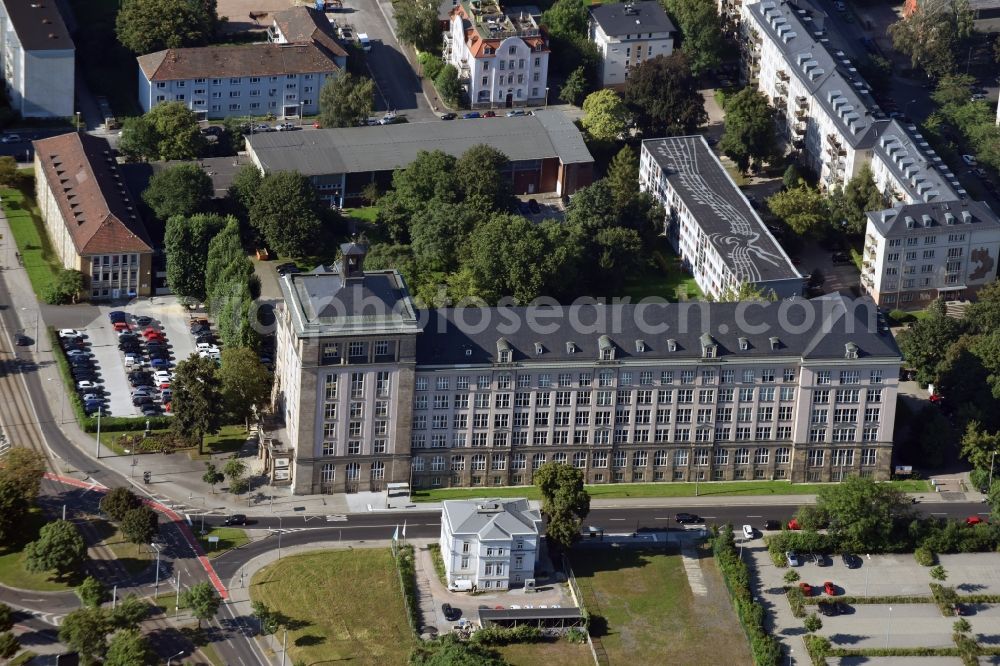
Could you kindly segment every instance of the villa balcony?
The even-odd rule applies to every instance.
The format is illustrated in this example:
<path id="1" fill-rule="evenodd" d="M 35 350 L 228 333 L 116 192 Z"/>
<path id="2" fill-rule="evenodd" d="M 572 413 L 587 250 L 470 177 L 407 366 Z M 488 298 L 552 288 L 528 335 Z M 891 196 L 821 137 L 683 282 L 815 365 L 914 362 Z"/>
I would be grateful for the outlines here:
<path id="1" fill-rule="evenodd" d="M 788 82 L 790 77 L 784 70 L 777 70 L 776 75 L 779 80 L 784 82 Z"/>

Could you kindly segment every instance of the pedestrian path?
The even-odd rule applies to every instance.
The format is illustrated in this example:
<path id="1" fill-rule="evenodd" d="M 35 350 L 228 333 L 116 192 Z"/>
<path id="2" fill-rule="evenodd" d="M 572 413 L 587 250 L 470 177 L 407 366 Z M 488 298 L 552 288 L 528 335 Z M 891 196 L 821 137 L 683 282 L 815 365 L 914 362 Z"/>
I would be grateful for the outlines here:
<path id="1" fill-rule="evenodd" d="M 707 596 L 707 590 L 705 585 L 699 557 L 695 545 L 689 542 L 684 542 L 681 546 L 682 563 L 686 574 L 693 594 L 697 597 L 703 597 Z"/>

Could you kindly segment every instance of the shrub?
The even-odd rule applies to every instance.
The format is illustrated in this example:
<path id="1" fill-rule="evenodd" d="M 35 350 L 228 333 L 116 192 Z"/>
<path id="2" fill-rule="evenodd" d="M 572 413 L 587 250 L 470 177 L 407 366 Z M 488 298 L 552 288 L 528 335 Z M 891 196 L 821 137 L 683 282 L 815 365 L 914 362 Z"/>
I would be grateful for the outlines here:
<path id="1" fill-rule="evenodd" d="M 800 580 L 800 576 L 798 572 L 792 569 L 785 573 L 783 578 L 785 583 L 790 585 L 795 583 Z"/>
<path id="2" fill-rule="evenodd" d="M 423 76 L 428 79 L 434 81 L 445 64 L 442 59 L 429 52 L 421 52 L 417 58 L 421 66 Z"/>
<path id="3" fill-rule="evenodd" d="M 586 632 L 578 628 L 573 627 L 568 630 L 565 635 L 568 642 L 575 644 L 585 643 L 587 639 L 587 635 Z"/>
<path id="4" fill-rule="evenodd" d="M 805 597 L 802 591 L 797 587 L 786 588 L 786 594 L 793 616 L 797 618 L 801 618 L 805 616 L 805 612 L 804 608 L 805 602 Z"/>
<path id="5" fill-rule="evenodd" d="M 473 634 L 472 641 L 481 644 L 491 646 L 502 646 L 517 643 L 530 643 L 542 640 L 542 633 L 539 628 L 526 625 L 509 628 L 493 625 L 482 629 Z"/>
<path id="6" fill-rule="evenodd" d="M 914 550 L 914 557 L 917 563 L 927 567 L 934 566 L 937 562 L 937 556 L 931 549 L 925 546 L 920 546 Z"/>
<path id="7" fill-rule="evenodd" d="M 938 583 L 931 583 L 930 588 L 935 602 L 944 616 L 953 616 L 955 613 L 955 604 L 959 602 L 959 598 L 957 593 L 953 587 L 948 586 L 944 586 Z"/>
<path id="8" fill-rule="evenodd" d="M 823 636 L 811 635 L 807 635 L 805 638 L 806 647 L 812 659 L 814 666 L 826 666 L 827 662 L 825 657 L 830 654 L 832 645 L 829 639 Z"/>

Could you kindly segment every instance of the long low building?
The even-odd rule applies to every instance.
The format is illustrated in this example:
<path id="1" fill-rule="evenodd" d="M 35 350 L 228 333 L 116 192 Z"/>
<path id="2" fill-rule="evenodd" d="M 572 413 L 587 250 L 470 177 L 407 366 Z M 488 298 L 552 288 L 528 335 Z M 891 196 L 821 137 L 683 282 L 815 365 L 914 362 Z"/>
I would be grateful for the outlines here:
<path id="1" fill-rule="evenodd" d="M 249 158 L 263 172 L 296 171 L 309 177 L 321 198 L 336 207 L 361 204 L 364 187 L 374 181 L 387 188 L 394 170 L 408 166 L 421 151 L 440 150 L 457 157 L 476 145 L 485 144 L 503 152 L 510 161 L 510 177 L 516 194 L 553 192 L 564 197 L 591 183 L 593 178 L 593 159 L 575 125 L 559 110 L 539 110 L 532 115 L 449 122 L 405 123 L 394 125 L 255 134 L 246 138 Z"/>
<path id="2" fill-rule="evenodd" d="M 402 277 L 394 270 L 364 271 L 365 247 L 347 245 L 341 266 L 281 278 L 282 302 L 278 305 L 274 412 L 285 426 L 270 433 L 283 452 L 271 478 L 300 494 L 386 490 L 387 484 L 411 482 L 412 487 L 528 485 L 533 470 L 551 460 L 580 468 L 588 483 L 786 479 L 793 481 L 837 481 L 849 473 L 883 480 L 889 477 L 900 352 L 871 299 L 851 300 L 839 294 L 778 302 L 601 304 L 421 310 L 412 302 Z"/>
<path id="3" fill-rule="evenodd" d="M 737 290 L 744 284 L 754 285 L 781 298 L 802 295 L 803 278 L 723 167 L 701 135 L 643 140 L 640 162 L 640 187 L 653 195 L 666 211 L 665 234 L 703 292 L 715 299 Z"/>

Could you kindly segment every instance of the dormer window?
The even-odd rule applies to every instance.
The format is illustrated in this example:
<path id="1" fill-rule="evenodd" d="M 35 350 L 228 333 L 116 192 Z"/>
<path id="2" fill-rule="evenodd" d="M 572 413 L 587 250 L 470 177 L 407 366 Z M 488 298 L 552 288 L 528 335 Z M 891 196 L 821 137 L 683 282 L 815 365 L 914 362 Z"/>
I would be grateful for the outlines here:
<path id="1" fill-rule="evenodd" d="M 769 338 L 771 350 L 778 350 L 780 347 L 780 339 L 775 336 Z"/>
<path id="2" fill-rule="evenodd" d="M 646 349 L 645 341 L 640 339 L 635 341 L 636 353 L 645 353 Z"/>
<path id="3" fill-rule="evenodd" d="M 603 334 L 599 339 L 599 359 L 603 361 L 610 361 L 614 360 L 614 346 L 609 336 Z"/>
<path id="4" fill-rule="evenodd" d="M 742 351 L 747 351 L 749 348 L 749 342 L 747 338 L 743 337 L 738 338 L 739 349 Z"/>
<path id="5" fill-rule="evenodd" d="M 675 339 L 667 339 L 667 350 L 670 352 L 677 352 L 677 343 Z"/>
<path id="6" fill-rule="evenodd" d="M 508 342 L 504 337 L 497 340 L 497 354 L 498 362 L 502 364 L 511 363 L 512 351 Z"/>
<path id="7" fill-rule="evenodd" d="M 849 342 L 845 344 L 845 358 L 853 360 L 858 358 L 858 353 L 859 349 L 857 345 L 853 342 Z"/>
<path id="8" fill-rule="evenodd" d="M 536 355 L 542 355 L 542 354 L 544 350 L 543 346 L 540 342 L 536 342 L 534 346 Z"/>
<path id="9" fill-rule="evenodd" d="M 576 353 L 577 349 L 576 344 L 571 341 L 566 342 L 566 350 L 567 354 L 572 354 Z"/>
<path id="10" fill-rule="evenodd" d="M 700 337 L 700 341 L 702 349 L 702 358 L 715 358 L 717 354 L 717 344 L 713 337 L 707 333 L 705 333 Z"/>

